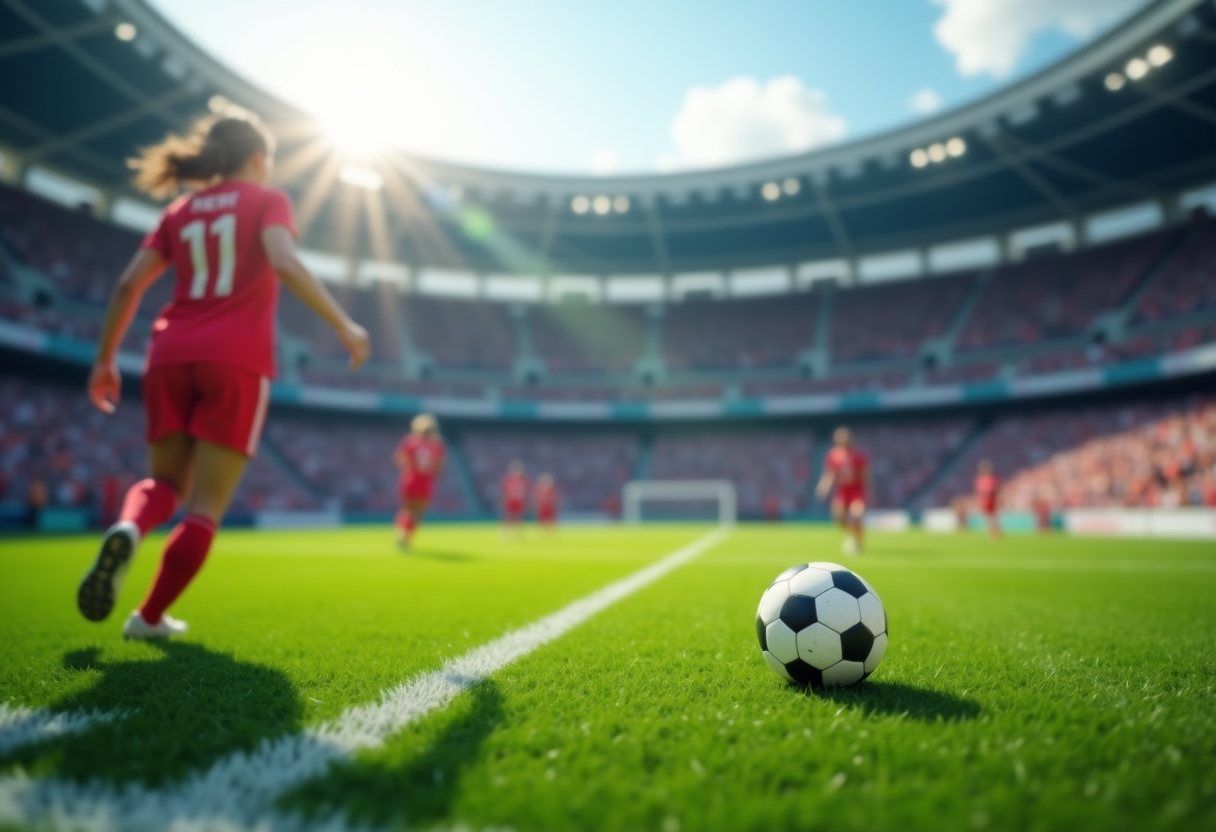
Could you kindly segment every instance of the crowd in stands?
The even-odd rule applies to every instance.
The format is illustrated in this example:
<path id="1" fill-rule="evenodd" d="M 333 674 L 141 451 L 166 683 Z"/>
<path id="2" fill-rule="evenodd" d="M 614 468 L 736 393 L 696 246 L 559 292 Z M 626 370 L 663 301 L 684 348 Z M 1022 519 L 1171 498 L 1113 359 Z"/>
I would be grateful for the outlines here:
<path id="1" fill-rule="evenodd" d="M 872 477 L 871 506 L 881 509 L 892 509 L 904 507 L 928 482 L 946 460 L 956 452 L 975 427 L 969 419 L 939 419 L 930 421 L 858 426 L 852 429 L 854 444 L 870 457 Z"/>
<path id="2" fill-rule="evenodd" d="M 662 333 L 663 351 L 668 367 L 674 370 L 792 366 L 799 354 L 813 344 L 818 305 L 818 294 L 812 293 L 780 297 L 722 301 L 694 300 L 671 305 L 666 310 Z"/>
<path id="3" fill-rule="evenodd" d="M 925 505 L 943 505 L 968 492 L 979 460 L 991 459 L 997 474 L 1007 480 L 1002 503 L 1006 509 L 1031 510 L 1039 500 L 1054 510 L 1100 506 L 1169 507 L 1191 505 L 1216 505 L 1216 401 L 1195 397 L 1170 401 L 1148 399 L 1130 404 L 1060 409 L 1038 414 L 1007 416 L 996 421 L 925 501 Z"/>
<path id="4" fill-rule="evenodd" d="M 1084 333 L 1098 315 L 1116 308 L 1123 302 L 1178 232 L 1166 231 L 1068 255 L 1036 257 L 1023 263 L 997 269 L 956 343 L 960 349 L 975 349 L 998 346 L 1026 344 Z"/>
<path id="5" fill-rule="evenodd" d="M 856 287 L 837 292 L 833 299 L 830 345 L 833 361 L 840 363 L 871 359 L 904 359 L 915 358 L 925 340 L 943 335 L 969 292 L 975 278 L 970 274 Z"/>
<path id="6" fill-rule="evenodd" d="M 325 418 L 274 412 L 268 422 L 265 442 L 270 453 L 279 452 L 322 499 L 325 506 L 351 512 L 392 512 L 398 508 L 398 485 L 399 473 L 392 460 L 393 453 L 408 427 L 408 423 L 389 424 L 379 421 Z M 432 510 L 435 514 L 460 514 L 469 511 L 462 496 L 456 474 L 450 467 L 437 480 Z"/>
<path id="7" fill-rule="evenodd" d="M 510 370 L 517 352 L 516 330 L 507 306 L 500 303 L 470 300 L 452 300 L 412 295 L 399 299 L 397 308 L 404 317 L 406 329 L 413 347 L 429 354 L 437 366 L 468 369 Z"/>
<path id="8" fill-rule="evenodd" d="M 645 352 L 648 325 L 644 307 L 636 305 L 612 305 L 562 304 L 554 306 L 537 306 L 530 312 L 529 322 L 534 348 L 537 354 L 544 357 L 549 372 L 629 371 Z"/>
<path id="9" fill-rule="evenodd" d="M 811 457 L 812 441 L 809 432 L 774 430 L 766 433 L 709 431 L 658 436 L 654 441 L 650 477 L 657 480 L 704 480 L 725 479 L 735 482 L 739 512 L 742 516 L 775 517 L 805 510 L 812 486 Z"/>
<path id="10" fill-rule="evenodd" d="M 604 512 L 619 501 L 622 488 L 634 475 L 637 462 L 638 444 L 636 437 L 624 432 L 555 433 L 551 431 L 523 430 L 473 430 L 462 436 L 462 445 L 475 486 L 488 510 L 497 510 L 500 503 L 500 480 L 512 461 L 521 461 L 532 479 L 546 472 L 554 477 L 561 496 L 561 511 L 566 512 Z"/>
<path id="11" fill-rule="evenodd" d="M 1141 299 L 1135 317 L 1142 321 L 1154 321 L 1185 314 L 1216 305 L 1216 218 L 1201 216 L 1194 221 L 1185 244 Z"/>

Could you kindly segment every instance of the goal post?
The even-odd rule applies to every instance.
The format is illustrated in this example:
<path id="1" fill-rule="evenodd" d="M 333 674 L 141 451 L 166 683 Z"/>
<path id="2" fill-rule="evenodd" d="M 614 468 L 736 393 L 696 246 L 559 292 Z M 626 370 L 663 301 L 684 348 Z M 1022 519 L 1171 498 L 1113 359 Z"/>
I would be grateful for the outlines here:
<path id="1" fill-rule="evenodd" d="M 672 503 L 684 501 L 707 502 L 716 502 L 719 524 L 725 526 L 734 525 L 737 518 L 737 499 L 735 484 L 728 480 L 634 480 L 626 483 L 623 488 L 622 503 L 622 521 L 627 524 L 636 524 L 641 522 L 643 505 L 648 502 L 659 502 Z"/>

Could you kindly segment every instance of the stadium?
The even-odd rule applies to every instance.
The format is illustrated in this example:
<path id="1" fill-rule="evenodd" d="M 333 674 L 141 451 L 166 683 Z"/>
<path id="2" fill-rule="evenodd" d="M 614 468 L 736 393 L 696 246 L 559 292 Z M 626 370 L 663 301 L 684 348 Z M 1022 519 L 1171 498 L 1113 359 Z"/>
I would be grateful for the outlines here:
<path id="1" fill-rule="evenodd" d="M 963 106 L 869 137 L 765 161 L 658 175 L 574 176 L 488 169 L 399 151 L 353 152 L 337 146 L 317 120 L 225 66 L 142 0 L 0 0 L 0 687 L 0 829 L 568 829 L 1203 828 L 1216 822 L 1211 640 L 1216 510 L 1216 3 L 1158 0 L 1048 67 Z M 126 490 L 148 474 L 139 382 L 159 311 L 173 299 L 173 279 L 151 284 L 117 353 L 127 418 L 106 417 L 84 395 L 116 281 L 165 208 L 134 189 L 128 158 L 199 116 L 257 117 L 278 139 L 274 182 L 295 204 L 300 260 L 368 333 L 370 357 L 353 373 L 344 343 L 292 293 L 283 292 L 275 325 L 277 370 L 260 445 L 236 491 L 206 570 L 179 604 L 196 631 L 151 647 L 80 619 L 70 600 Z M 864 552 L 849 561 L 896 627 L 881 669 L 854 687 L 790 687 L 766 667 L 774 625 L 762 617 L 757 651 L 755 603 L 788 566 L 842 559 L 831 503 L 817 487 L 841 425 L 871 462 Z M 399 552 L 391 528 L 401 506 L 393 451 L 420 413 L 439 419 L 447 457 L 416 544 Z M 558 529 L 499 528 L 502 477 L 513 462 L 552 475 L 561 493 Z M 986 517 L 972 491 L 982 461 L 1002 480 L 1000 505 Z M 151 579 L 169 522 L 151 535 L 129 581 Z"/>

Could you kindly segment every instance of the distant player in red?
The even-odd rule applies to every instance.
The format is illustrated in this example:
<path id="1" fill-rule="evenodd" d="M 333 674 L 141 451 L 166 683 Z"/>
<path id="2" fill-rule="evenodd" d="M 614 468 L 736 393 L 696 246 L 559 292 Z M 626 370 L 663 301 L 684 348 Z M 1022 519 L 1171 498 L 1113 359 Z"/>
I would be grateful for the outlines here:
<path id="1" fill-rule="evenodd" d="M 408 548 L 414 533 L 426 512 L 433 495 L 435 483 L 442 471 L 446 460 L 445 444 L 439 434 L 437 420 L 429 414 L 420 414 L 413 420 L 410 433 L 401 442 L 394 453 L 393 460 L 400 470 L 399 493 L 400 508 L 396 519 L 399 535 L 399 545 L 403 548 Z"/>
<path id="2" fill-rule="evenodd" d="M 1052 512 L 1050 503 L 1041 496 L 1036 496 L 1032 501 L 1032 510 L 1035 516 L 1036 530 L 1042 533 L 1046 533 L 1052 531 Z"/>
<path id="3" fill-rule="evenodd" d="M 1001 537 L 1001 533 L 998 516 L 998 509 L 999 493 L 1001 485 L 999 478 L 993 473 L 993 466 L 990 460 L 984 460 L 979 463 L 977 476 L 974 483 L 974 488 L 977 506 L 984 517 L 991 537 L 995 539 Z"/>
<path id="4" fill-rule="evenodd" d="M 368 334 L 351 320 L 294 254 L 296 232 L 291 201 L 283 192 L 267 188 L 273 165 L 273 139 L 258 123 L 242 118 L 224 118 L 211 123 L 201 122 L 188 137 L 171 136 L 134 159 L 138 187 L 158 198 L 171 196 L 186 186 L 197 187 L 169 205 L 120 278 L 110 301 L 88 387 L 91 402 L 105 413 L 115 413 L 122 381 L 114 358 L 148 287 L 172 264 L 177 277 L 173 297 L 156 318 L 142 382 L 151 475 L 127 490 L 117 521 L 103 536 L 99 555 L 78 590 L 78 607 L 87 619 L 100 622 L 109 616 L 142 538 L 184 506 L 185 517 L 170 534 L 157 575 L 147 597 L 122 628 L 127 638 L 151 638 L 183 634 L 188 627 L 165 612 L 199 572 L 232 496 L 258 444 L 266 414 L 274 368 L 276 311 L 280 281 L 333 327 L 357 367 L 368 358 Z"/>
<path id="5" fill-rule="evenodd" d="M 525 518 L 530 487 L 523 464 L 517 460 L 509 465 L 508 470 L 501 482 L 501 493 L 502 515 L 504 526 L 508 528 L 519 528 Z"/>
<path id="6" fill-rule="evenodd" d="M 559 494 L 553 477 L 547 473 L 539 475 L 533 490 L 533 500 L 538 524 L 545 528 L 551 529 L 556 526 L 558 514 L 559 500 Z"/>
<path id="7" fill-rule="evenodd" d="M 834 447 L 828 452 L 823 473 L 817 487 L 817 494 L 823 500 L 834 487 L 835 491 L 832 501 L 832 511 L 836 520 L 848 534 L 841 549 L 847 554 L 859 554 L 863 546 L 863 522 L 870 482 L 868 456 L 852 446 L 851 433 L 847 428 L 841 427 L 834 432 Z"/>

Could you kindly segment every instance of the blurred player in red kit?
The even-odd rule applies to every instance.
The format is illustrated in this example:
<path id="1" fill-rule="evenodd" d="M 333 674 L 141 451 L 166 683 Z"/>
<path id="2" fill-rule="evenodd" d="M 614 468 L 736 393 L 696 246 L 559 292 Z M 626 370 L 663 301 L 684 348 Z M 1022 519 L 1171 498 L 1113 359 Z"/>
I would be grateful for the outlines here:
<path id="1" fill-rule="evenodd" d="M 538 477 L 533 490 L 533 499 L 538 525 L 550 529 L 556 527 L 559 502 L 559 494 L 553 477 L 546 473 Z"/>
<path id="2" fill-rule="evenodd" d="M 442 472 L 446 459 L 446 449 L 438 430 L 438 424 L 435 418 L 428 414 L 420 414 L 412 421 L 410 433 L 401 442 L 394 453 L 394 462 L 401 471 L 399 486 L 399 499 L 401 507 L 396 517 L 399 536 L 399 545 L 403 548 L 408 548 L 414 533 L 426 512 L 433 495 L 435 482 Z"/>
<path id="3" fill-rule="evenodd" d="M 505 527 L 518 529 L 525 518 L 530 487 L 530 483 L 526 475 L 524 465 L 518 461 L 513 461 L 510 465 L 501 482 L 502 519 Z"/>
<path id="4" fill-rule="evenodd" d="M 993 473 L 993 464 L 988 460 L 984 460 L 979 463 L 974 486 L 977 506 L 984 517 L 991 537 L 995 539 L 1001 537 L 998 513 L 999 492 L 1001 485 L 999 478 Z"/>
<path id="5" fill-rule="evenodd" d="M 1050 503 L 1043 496 L 1036 496 L 1032 501 L 1032 510 L 1035 517 L 1036 530 L 1043 533 L 1052 531 L 1053 525 L 1052 511 Z"/>
<path id="6" fill-rule="evenodd" d="M 368 358 L 368 334 L 351 320 L 296 256 L 293 210 L 289 196 L 267 186 L 273 167 L 273 139 L 257 122 L 247 118 L 225 118 L 199 123 L 188 137 L 170 136 L 132 161 L 138 187 L 157 198 L 171 197 L 184 187 L 197 188 L 172 202 L 122 274 L 111 297 L 87 389 L 93 404 L 107 414 L 115 413 L 122 383 L 115 357 L 148 287 L 172 264 L 176 276 L 173 297 L 156 318 L 142 381 L 151 475 L 126 491 L 117 522 L 104 533 L 97 559 L 78 589 L 77 605 L 87 619 L 100 622 L 109 616 L 142 538 L 183 507 L 186 516 L 171 532 L 150 593 L 123 625 L 126 638 L 151 638 L 183 634 L 188 627 L 165 612 L 199 573 L 232 496 L 258 444 L 267 411 L 275 351 L 275 321 L 280 281 L 332 326 L 356 368 Z"/>
<path id="7" fill-rule="evenodd" d="M 852 445 L 851 431 L 841 426 L 834 433 L 834 446 L 827 454 L 823 473 L 817 487 L 817 494 L 823 500 L 835 486 L 835 491 L 832 501 L 832 511 L 836 520 L 848 533 L 841 550 L 847 554 L 859 554 L 863 546 L 863 522 L 870 482 L 868 457 Z"/>

